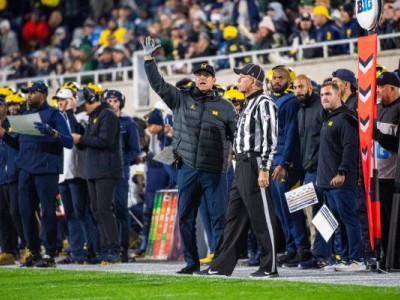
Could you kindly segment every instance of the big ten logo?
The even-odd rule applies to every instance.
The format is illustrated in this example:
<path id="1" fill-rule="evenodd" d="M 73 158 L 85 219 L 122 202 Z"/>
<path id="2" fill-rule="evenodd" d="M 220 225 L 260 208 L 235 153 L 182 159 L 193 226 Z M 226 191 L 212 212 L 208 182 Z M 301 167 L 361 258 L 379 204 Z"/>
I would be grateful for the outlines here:
<path id="1" fill-rule="evenodd" d="M 382 159 L 380 160 L 388 159 L 390 156 L 390 152 L 382 147 L 382 146 L 378 144 L 376 148 L 377 154 L 377 159 Z"/>
<path id="2" fill-rule="evenodd" d="M 357 12 L 358 14 L 364 12 L 366 12 L 372 10 L 373 5 L 373 1 L 371 0 L 357 0 Z"/>

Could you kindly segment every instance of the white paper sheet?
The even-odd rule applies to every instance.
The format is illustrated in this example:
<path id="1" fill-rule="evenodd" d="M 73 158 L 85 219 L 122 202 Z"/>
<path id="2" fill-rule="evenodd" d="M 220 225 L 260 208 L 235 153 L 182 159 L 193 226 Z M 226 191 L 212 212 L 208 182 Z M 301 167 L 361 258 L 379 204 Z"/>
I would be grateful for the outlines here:
<path id="1" fill-rule="evenodd" d="M 333 234 L 338 226 L 338 222 L 337 221 L 327 206 L 324 204 L 316 215 L 313 219 L 312 222 L 321 235 L 325 240 L 327 243 Z"/>
<path id="2" fill-rule="evenodd" d="M 34 126 L 34 122 L 42 122 L 39 113 L 35 113 L 31 114 L 14 116 L 9 116 L 7 117 L 10 123 L 13 132 L 30 135 L 42 135 Z"/>
<path id="3" fill-rule="evenodd" d="M 288 205 L 289 211 L 291 213 L 302 209 L 315 204 L 318 203 L 318 200 L 313 183 L 312 182 L 285 193 L 286 200 Z"/>
<path id="4" fill-rule="evenodd" d="M 173 150 L 172 146 L 166 146 L 161 152 L 156 155 L 155 155 L 153 159 L 157 161 L 165 164 L 170 165 L 174 162 L 174 157 Z"/>

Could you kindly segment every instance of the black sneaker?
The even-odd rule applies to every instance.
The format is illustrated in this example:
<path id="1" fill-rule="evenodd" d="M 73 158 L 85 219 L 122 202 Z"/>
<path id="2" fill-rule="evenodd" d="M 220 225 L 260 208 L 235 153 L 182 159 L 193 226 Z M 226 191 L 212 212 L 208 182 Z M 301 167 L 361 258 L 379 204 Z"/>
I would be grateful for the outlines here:
<path id="1" fill-rule="evenodd" d="M 299 264 L 303 262 L 309 261 L 312 257 L 312 255 L 310 251 L 308 250 L 301 250 L 303 251 L 299 251 L 294 258 L 282 264 L 283 267 L 298 267 Z"/>
<path id="2" fill-rule="evenodd" d="M 250 277 L 255 278 L 274 278 L 279 277 L 279 275 L 277 271 L 273 272 L 270 272 L 263 270 L 260 269 L 250 274 Z"/>
<path id="3" fill-rule="evenodd" d="M 307 270 L 308 269 L 320 269 L 324 268 L 328 265 L 328 261 L 324 258 L 311 258 L 313 259 L 303 262 L 299 263 L 298 266 L 299 269 Z"/>
<path id="4" fill-rule="evenodd" d="M 87 256 L 84 262 L 84 264 L 90 265 L 94 265 L 99 264 L 101 263 L 101 259 L 97 255 L 95 256 Z"/>
<path id="5" fill-rule="evenodd" d="M 39 254 L 34 254 L 30 253 L 23 264 L 21 264 L 21 267 L 32 267 L 38 263 L 42 258 L 43 257 Z"/>
<path id="6" fill-rule="evenodd" d="M 197 271 L 193 272 L 193 275 L 196 276 L 231 276 L 229 275 L 222 274 L 218 271 L 210 269 L 212 268 L 208 268 L 202 271 Z"/>
<path id="7" fill-rule="evenodd" d="M 128 263 L 129 261 L 129 256 L 127 251 L 123 251 L 120 253 L 120 257 L 121 263 Z"/>
<path id="8" fill-rule="evenodd" d="M 191 275 L 195 272 L 200 271 L 200 266 L 198 265 L 194 265 L 190 266 L 187 266 L 176 272 L 176 274 L 187 274 Z"/>
<path id="9" fill-rule="evenodd" d="M 291 253 L 293 252 L 287 252 L 281 256 L 277 258 L 277 266 L 282 267 L 283 264 L 293 259 L 294 257 L 295 259 L 296 254 L 295 252 Z"/>
<path id="10" fill-rule="evenodd" d="M 56 264 L 54 258 L 48 255 L 44 255 L 42 259 L 35 265 L 35 267 L 42 268 L 55 268 L 56 266 Z"/>

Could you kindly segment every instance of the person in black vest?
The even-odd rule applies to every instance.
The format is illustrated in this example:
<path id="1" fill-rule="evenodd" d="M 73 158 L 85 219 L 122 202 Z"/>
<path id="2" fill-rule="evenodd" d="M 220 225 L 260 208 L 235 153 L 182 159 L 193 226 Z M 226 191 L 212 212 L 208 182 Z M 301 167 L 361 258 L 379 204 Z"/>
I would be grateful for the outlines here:
<path id="1" fill-rule="evenodd" d="M 89 194 L 91 205 L 98 228 L 100 239 L 100 251 L 98 259 L 103 264 L 119 263 L 121 261 L 120 254 L 121 250 L 119 242 L 119 237 L 116 219 L 114 214 L 113 205 L 114 195 L 118 180 L 123 177 L 123 162 L 120 138 L 120 123 L 118 118 L 108 103 L 102 102 L 92 89 L 85 87 L 82 91 L 84 97 L 77 102 L 77 107 L 84 106 L 84 109 L 89 116 L 89 121 L 87 127 L 82 135 L 76 133 L 72 133 L 75 145 L 85 148 L 85 173 L 88 185 Z"/>
<path id="2" fill-rule="evenodd" d="M 17 165 L 20 169 L 18 186 L 20 210 L 26 244 L 30 251 L 30 255 L 22 266 L 27 267 L 55 267 L 56 242 L 57 230 L 56 203 L 55 199 L 58 192 L 58 184 L 59 176 L 63 171 L 63 147 L 71 149 L 73 145 L 72 137 L 66 120 L 59 110 L 49 105 L 46 100 L 48 93 L 48 86 L 43 81 L 37 81 L 20 90 L 28 94 L 27 101 L 29 108 L 25 114 L 39 114 L 41 121 L 33 123 L 41 135 L 20 134 L 12 135 L 0 127 L 0 135 L 7 144 L 19 150 L 16 159 Z M 36 215 L 40 202 L 41 213 L 41 235 L 38 229 Z M 45 249 L 45 256 L 40 255 L 42 239 Z"/>

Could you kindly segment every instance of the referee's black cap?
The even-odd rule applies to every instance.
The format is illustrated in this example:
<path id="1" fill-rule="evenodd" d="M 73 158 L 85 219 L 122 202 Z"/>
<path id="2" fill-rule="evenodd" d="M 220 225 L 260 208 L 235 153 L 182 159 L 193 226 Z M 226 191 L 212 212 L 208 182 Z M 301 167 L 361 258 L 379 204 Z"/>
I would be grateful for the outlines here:
<path id="1" fill-rule="evenodd" d="M 262 68 L 258 65 L 257 64 L 249 63 L 250 64 L 246 64 L 243 68 L 234 68 L 234 72 L 237 74 L 249 75 L 250 76 L 256 79 L 261 82 L 264 82 L 265 77 L 265 73 Z"/>

